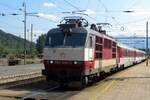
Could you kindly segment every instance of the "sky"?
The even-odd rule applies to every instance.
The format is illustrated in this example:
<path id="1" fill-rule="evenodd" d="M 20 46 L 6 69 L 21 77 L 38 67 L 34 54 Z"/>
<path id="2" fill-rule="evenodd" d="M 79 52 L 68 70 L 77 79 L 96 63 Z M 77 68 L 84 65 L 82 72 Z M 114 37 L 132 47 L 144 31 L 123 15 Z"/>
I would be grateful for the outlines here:
<path id="1" fill-rule="evenodd" d="M 40 35 L 45 33 L 52 28 L 58 27 L 57 26 L 57 24 L 61 21 L 63 17 L 70 16 L 81 16 L 88 20 L 89 23 L 110 23 L 111 25 L 110 27 L 106 26 L 103 28 L 107 29 L 108 34 L 112 36 L 145 36 L 146 22 L 150 20 L 150 0 L 4 0 L 0 0 L 0 29 L 5 30 L 3 31 L 8 32 L 21 37 L 24 37 L 23 31 L 24 27 L 23 20 L 24 19 L 23 15 L 23 11 L 22 11 L 18 9 L 23 9 L 23 2 L 25 1 L 26 3 L 27 9 L 27 13 L 35 13 L 36 16 L 27 16 L 27 29 L 30 30 L 31 23 L 34 27 L 34 41 Z M 82 10 L 81 14 L 74 14 L 68 13 L 74 11 L 79 11 Z M 13 16 L 10 14 L 15 13 L 19 14 L 20 15 Z M 125 13 L 124 11 L 134 11 L 129 13 Z M 2 13 L 6 14 L 6 16 L 1 16 Z M 29 34 L 26 38 L 30 38 Z M 35 17 L 38 16 L 40 17 Z"/>

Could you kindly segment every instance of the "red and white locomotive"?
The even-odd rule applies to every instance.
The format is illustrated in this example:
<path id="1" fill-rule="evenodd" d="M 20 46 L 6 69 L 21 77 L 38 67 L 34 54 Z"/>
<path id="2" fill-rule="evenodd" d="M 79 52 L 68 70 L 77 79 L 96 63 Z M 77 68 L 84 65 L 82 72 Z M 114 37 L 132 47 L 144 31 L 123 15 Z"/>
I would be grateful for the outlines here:
<path id="1" fill-rule="evenodd" d="M 127 46 L 116 42 L 116 40 L 106 34 L 106 31 L 101 29 L 101 27 L 97 28 L 95 24 L 92 24 L 91 27 L 88 27 L 88 23 L 84 18 L 80 17 L 65 17 L 63 21 L 58 26 L 58 28 L 54 28 L 50 30 L 47 34 L 44 51 L 44 62 L 45 68 L 46 69 L 42 70 L 43 75 L 45 75 L 47 80 L 51 80 L 56 81 L 60 83 L 64 83 L 64 82 L 68 83 L 76 81 L 80 82 L 83 84 L 87 84 L 89 80 L 93 80 L 91 79 L 95 77 L 99 77 L 104 74 L 102 73 L 107 73 L 112 71 L 116 71 L 137 63 L 142 62 L 145 58 L 145 52 L 137 49 L 133 48 Z"/>

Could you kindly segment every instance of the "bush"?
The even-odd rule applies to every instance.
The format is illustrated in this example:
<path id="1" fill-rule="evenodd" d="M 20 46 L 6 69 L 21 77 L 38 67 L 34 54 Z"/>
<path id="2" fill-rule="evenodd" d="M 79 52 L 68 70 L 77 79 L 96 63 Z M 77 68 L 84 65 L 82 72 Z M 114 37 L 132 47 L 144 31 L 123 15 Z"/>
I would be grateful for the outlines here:
<path id="1" fill-rule="evenodd" d="M 16 59 L 18 60 L 14 59 L 9 59 L 8 62 L 9 67 L 10 66 L 19 64 L 21 61 L 21 60 Z"/>

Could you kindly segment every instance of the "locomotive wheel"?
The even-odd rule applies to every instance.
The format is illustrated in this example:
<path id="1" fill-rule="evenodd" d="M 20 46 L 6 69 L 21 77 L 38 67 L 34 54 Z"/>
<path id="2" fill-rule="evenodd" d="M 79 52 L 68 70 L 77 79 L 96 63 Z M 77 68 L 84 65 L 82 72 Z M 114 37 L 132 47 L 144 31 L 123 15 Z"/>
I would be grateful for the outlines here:
<path id="1" fill-rule="evenodd" d="M 68 83 L 66 83 L 62 81 L 63 82 L 59 82 L 59 86 L 62 88 L 67 88 L 68 87 Z"/>
<path id="2" fill-rule="evenodd" d="M 100 73 L 100 78 L 103 79 L 106 77 L 106 73 L 103 71 L 101 72 Z"/>
<path id="3" fill-rule="evenodd" d="M 50 80 L 48 76 L 46 76 L 46 81 L 48 81 L 49 83 Z"/>
<path id="4" fill-rule="evenodd" d="M 88 83 L 89 81 L 87 76 L 86 76 L 82 78 L 82 85 L 84 86 L 88 85 Z"/>
<path id="5" fill-rule="evenodd" d="M 80 81 L 76 81 L 72 82 L 69 83 L 68 86 L 69 87 L 80 89 L 81 89 L 85 88 L 88 84 L 89 80 L 88 81 L 88 77 L 82 77 Z"/>

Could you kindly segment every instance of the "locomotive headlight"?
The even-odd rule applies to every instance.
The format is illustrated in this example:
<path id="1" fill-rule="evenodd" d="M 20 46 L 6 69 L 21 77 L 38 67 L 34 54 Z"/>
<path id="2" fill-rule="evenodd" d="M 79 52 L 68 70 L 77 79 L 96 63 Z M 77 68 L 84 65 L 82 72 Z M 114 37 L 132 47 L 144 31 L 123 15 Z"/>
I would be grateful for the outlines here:
<path id="1" fill-rule="evenodd" d="M 74 61 L 73 64 L 76 64 L 81 65 L 83 63 L 80 61 Z"/>
<path id="2" fill-rule="evenodd" d="M 55 61 L 50 61 L 50 64 L 53 64 L 54 62 Z"/>
<path id="3" fill-rule="evenodd" d="M 76 61 L 74 61 L 74 64 L 78 64 L 78 62 Z"/>

